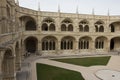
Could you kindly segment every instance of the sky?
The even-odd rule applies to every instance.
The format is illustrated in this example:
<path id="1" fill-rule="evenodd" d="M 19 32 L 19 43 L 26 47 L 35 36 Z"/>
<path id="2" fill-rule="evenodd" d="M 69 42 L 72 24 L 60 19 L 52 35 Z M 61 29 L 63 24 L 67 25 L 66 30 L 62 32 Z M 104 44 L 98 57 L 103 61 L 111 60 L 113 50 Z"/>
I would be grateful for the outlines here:
<path id="1" fill-rule="evenodd" d="M 76 13 L 76 9 L 78 5 L 79 14 L 92 14 L 92 10 L 94 9 L 94 13 L 97 15 L 107 15 L 109 10 L 110 15 L 120 15 L 120 0 L 19 0 L 19 2 L 20 6 L 36 10 L 38 10 L 38 5 L 40 2 L 40 7 L 41 11 L 45 11 L 56 12 L 58 11 L 58 4 L 60 7 L 60 11 L 66 13 Z"/>

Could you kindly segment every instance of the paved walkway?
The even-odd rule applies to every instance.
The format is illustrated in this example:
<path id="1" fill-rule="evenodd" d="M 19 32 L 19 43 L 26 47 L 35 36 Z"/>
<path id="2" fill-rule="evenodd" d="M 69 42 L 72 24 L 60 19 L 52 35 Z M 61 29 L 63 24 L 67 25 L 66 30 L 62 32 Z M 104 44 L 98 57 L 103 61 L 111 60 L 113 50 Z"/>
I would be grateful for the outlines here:
<path id="1" fill-rule="evenodd" d="M 38 59 L 39 57 L 37 59 L 33 57 L 34 58 L 29 58 L 24 62 L 32 62 L 31 64 L 31 67 L 29 67 L 29 71 L 31 74 L 30 80 L 37 80 L 36 69 L 36 63 L 41 63 L 50 65 L 58 67 L 67 69 L 79 72 L 81 73 L 85 80 L 101 80 L 95 76 L 95 73 L 99 70 L 107 69 L 120 71 L 120 62 L 119 64 L 120 60 L 120 56 L 112 56 L 107 66 L 98 66 L 86 67 L 74 65 L 66 63 L 59 62 L 47 59 Z M 24 72 L 24 70 L 28 70 L 28 67 L 24 67 L 23 70 Z M 24 80 L 28 80 L 26 79 L 21 79 Z M 31 61 L 35 61 L 33 62 Z"/>

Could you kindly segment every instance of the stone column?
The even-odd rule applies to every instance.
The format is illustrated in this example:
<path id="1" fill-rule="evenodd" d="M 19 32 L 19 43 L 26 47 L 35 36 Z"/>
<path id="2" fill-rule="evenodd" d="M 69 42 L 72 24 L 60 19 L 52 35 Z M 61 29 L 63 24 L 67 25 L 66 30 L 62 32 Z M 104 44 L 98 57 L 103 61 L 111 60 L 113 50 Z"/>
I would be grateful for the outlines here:
<path id="1" fill-rule="evenodd" d="M 40 41 L 38 41 L 38 55 L 42 55 L 42 42 Z"/>
<path id="2" fill-rule="evenodd" d="M 110 50 L 110 40 L 107 40 L 105 44 L 103 45 L 106 45 L 106 50 L 105 51 L 109 52 Z"/>
<path id="3" fill-rule="evenodd" d="M 75 41 L 73 46 L 74 52 L 74 53 L 78 53 L 78 49 L 79 41 Z"/>
<path id="4" fill-rule="evenodd" d="M 57 41 L 59 42 L 56 42 L 56 54 L 61 54 L 60 49 L 61 51 L 61 41 Z"/>
<path id="5" fill-rule="evenodd" d="M 94 53 L 95 51 L 95 41 L 91 41 L 91 43 L 90 41 L 91 45 L 89 45 L 90 51 Z"/>
<path id="6" fill-rule="evenodd" d="M 21 49 L 18 49 L 16 54 L 18 54 L 18 56 L 16 56 L 16 71 L 19 71 L 21 67 L 21 57 L 20 52 L 21 54 Z"/>

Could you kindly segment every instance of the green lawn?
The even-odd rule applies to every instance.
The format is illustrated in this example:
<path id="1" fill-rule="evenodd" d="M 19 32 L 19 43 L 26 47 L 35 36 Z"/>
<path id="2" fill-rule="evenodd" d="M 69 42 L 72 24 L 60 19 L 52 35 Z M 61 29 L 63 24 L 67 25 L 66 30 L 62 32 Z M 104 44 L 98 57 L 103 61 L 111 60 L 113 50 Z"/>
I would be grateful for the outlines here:
<path id="1" fill-rule="evenodd" d="M 87 67 L 91 66 L 100 65 L 107 65 L 108 62 L 110 58 L 110 56 L 107 56 L 103 57 L 93 57 L 81 58 L 77 58 L 63 59 L 51 59 L 56 61 L 63 62 L 73 64 Z"/>
<path id="2" fill-rule="evenodd" d="M 75 71 L 68 70 L 61 68 L 56 67 L 43 64 L 36 63 L 38 64 L 36 64 L 37 74 L 37 80 L 84 80 L 84 79 L 79 72 L 75 72 Z"/>

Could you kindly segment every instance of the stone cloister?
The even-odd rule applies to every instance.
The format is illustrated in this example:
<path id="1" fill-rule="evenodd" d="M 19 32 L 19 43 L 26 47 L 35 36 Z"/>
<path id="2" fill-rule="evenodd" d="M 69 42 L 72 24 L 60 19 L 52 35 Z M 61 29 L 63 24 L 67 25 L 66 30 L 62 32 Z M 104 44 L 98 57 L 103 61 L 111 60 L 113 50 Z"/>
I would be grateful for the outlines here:
<path id="1" fill-rule="evenodd" d="M 19 6 L 19 4 L 17 0 L 1 0 L 0 3 L 0 80 L 16 80 L 16 72 L 20 70 L 21 70 L 21 66 L 22 60 L 26 59 L 25 58 L 24 55 L 28 53 L 33 54 L 30 56 L 34 55 L 41 56 L 55 55 L 59 56 L 60 54 L 64 55 L 65 54 L 71 55 L 72 54 L 80 54 L 85 53 L 83 54 L 89 53 L 88 52 L 92 54 L 95 53 L 103 53 L 101 54 L 108 53 L 114 51 L 119 51 L 120 49 L 120 16 L 104 15 L 87 14 L 69 13 L 64 13 L 59 11 L 57 12 L 38 11 L 26 8 Z"/>

